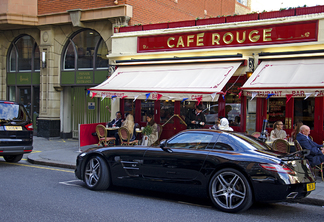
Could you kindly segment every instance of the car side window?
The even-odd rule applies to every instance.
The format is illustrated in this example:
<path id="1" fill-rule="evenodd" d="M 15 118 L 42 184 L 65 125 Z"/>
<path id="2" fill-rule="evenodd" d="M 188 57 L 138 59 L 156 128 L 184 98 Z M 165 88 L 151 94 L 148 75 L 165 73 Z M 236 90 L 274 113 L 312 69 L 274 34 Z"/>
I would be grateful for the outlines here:
<path id="1" fill-rule="evenodd" d="M 173 140 L 168 141 L 168 147 L 170 148 L 174 148 L 193 149 L 203 149 L 210 148 L 209 145 L 214 140 L 212 140 L 214 136 L 212 134 L 202 133 L 184 133 L 186 134 L 182 134 L 177 137 L 172 139 Z"/>
<path id="2" fill-rule="evenodd" d="M 219 135 L 218 139 L 214 147 L 214 149 L 224 150 L 228 150 L 232 151 L 234 150 L 231 145 L 232 143 L 233 138 L 232 140 L 232 138 L 226 135 L 220 134 L 222 135 Z"/>

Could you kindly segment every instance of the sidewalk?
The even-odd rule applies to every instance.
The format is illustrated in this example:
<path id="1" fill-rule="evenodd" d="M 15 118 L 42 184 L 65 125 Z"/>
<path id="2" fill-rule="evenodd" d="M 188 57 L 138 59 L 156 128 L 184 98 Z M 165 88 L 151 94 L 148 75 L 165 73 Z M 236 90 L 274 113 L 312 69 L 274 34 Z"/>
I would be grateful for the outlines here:
<path id="1" fill-rule="evenodd" d="M 32 153 L 28 155 L 27 160 L 31 163 L 65 168 L 74 169 L 76 164 L 76 158 L 80 151 L 85 150 L 89 147 L 93 147 L 94 146 L 83 147 L 79 149 L 78 140 L 72 139 L 51 138 L 47 139 L 47 138 L 38 137 L 34 136 L 34 149 Z M 288 202 L 295 202 L 314 205 L 320 206 L 324 206 L 324 181 L 322 181 L 320 177 L 317 177 L 316 185 L 316 189 L 307 197 L 303 199 L 299 200 L 292 200 Z"/>

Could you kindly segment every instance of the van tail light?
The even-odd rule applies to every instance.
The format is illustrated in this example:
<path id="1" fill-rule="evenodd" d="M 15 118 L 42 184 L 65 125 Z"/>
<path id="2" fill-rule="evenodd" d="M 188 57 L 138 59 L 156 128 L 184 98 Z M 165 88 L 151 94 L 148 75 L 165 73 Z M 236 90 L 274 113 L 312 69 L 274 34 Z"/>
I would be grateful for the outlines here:
<path id="1" fill-rule="evenodd" d="M 296 175 L 296 172 L 294 171 L 284 164 L 270 164 L 260 163 L 262 164 L 258 164 L 264 169 L 270 171 L 272 171 L 280 173 L 285 173 L 291 175 Z"/>
<path id="2" fill-rule="evenodd" d="M 33 124 L 31 123 L 26 125 L 25 124 L 25 128 L 30 131 L 33 131 Z"/>

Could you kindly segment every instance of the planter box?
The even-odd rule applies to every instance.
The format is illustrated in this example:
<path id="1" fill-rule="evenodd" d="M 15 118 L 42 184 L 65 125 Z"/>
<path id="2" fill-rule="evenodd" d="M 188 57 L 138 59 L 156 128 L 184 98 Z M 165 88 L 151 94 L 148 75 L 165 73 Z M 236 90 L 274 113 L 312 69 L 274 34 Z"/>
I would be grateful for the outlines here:
<path id="1" fill-rule="evenodd" d="M 315 6 L 313 7 L 308 7 L 296 8 L 296 15 L 302 15 L 309 14 L 320 13 L 324 12 L 324 6 Z"/>
<path id="2" fill-rule="evenodd" d="M 144 28 L 140 25 L 138 26 L 133 26 L 121 27 L 119 28 L 119 32 L 127 32 L 138 31 L 142 31 L 143 29 L 141 28 Z"/>
<path id="3" fill-rule="evenodd" d="M 245 14 L 247 15 L 242 15 L 230 16 L 226 17 L 226 21 L 227 23 L 232 22 L 250 21 L 251 20 L 258 20 L 259 16 L 259 14 Z"/>
<path id="4" fill-rule="evenodd" d="M 114 27 L 114 33 L 119 33 L 119 28 L 121 27 Z"/>
<path id="5" fill-rule="evenodd" d="M 197 26 L 202 25 L 207 25 L 216 24 L 225 23 L 225 17 L 218 17 L 220 18 L 216 18 L 202 19 L 196 20 L 196 24 Z"/>
<path id="6" fill-rule="evenodd" d="M 196 21 L 194 20 L 187 20 L 189 21 L 184 21 L 172 22 L 168 23 L 168 28 L 186 27 L 196 26 L 194 25 L 196 25 Z"/>
<path id="7" fill-rule="evenodd" d="M 168 27 L 168 23 L 158 23 L 156 24 L 151 24 L 143 25 L 143 30 L 148 30 L 163 29 L 167 29 Z"/>
<path id="8" fill-rule="evenodd" d="M 296 9 L 288 9 L 290 10 L 274 11 L 268 12 L 264 12 L 259 14 L 259 19 L 265 19 L 278 18 L 283 17 L 294 16 L 296 11 L 294 10 Z"/>

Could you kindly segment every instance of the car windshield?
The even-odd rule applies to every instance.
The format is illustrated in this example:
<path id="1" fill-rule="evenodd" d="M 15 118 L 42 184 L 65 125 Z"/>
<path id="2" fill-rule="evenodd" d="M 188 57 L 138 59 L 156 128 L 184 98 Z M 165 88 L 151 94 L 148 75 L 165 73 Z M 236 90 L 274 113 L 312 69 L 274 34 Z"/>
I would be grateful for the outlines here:
<path id="1" fill-rule="evenodd" d="M 0 120 L 3 121 L 10 121 L 14 120 L 14 121 L 18 120 L 21 121 L 25 121 L 27 120 L 27 116 L 25 111 L 24 111 L 23 107 L 17 104 L 9 103 L 0 103 Z"/>
<path id="2" fill-rule="evenodd" d="M 270 146 L 260 140 L 255 139 L 254 137 L 249 135 L 245 135 L 241 133 L 233 133 L 234 135 L 238 137 L 242 140 L 244 141 L 245 145 L 253 149 L 256 149 L 262 151 L 267 151 L 272 150 Z"/>

